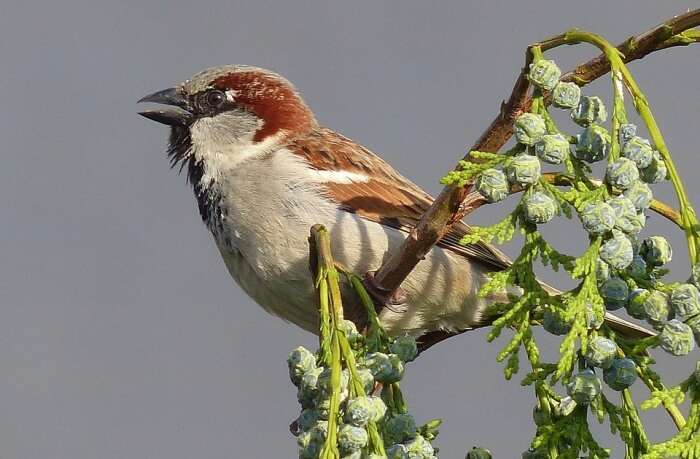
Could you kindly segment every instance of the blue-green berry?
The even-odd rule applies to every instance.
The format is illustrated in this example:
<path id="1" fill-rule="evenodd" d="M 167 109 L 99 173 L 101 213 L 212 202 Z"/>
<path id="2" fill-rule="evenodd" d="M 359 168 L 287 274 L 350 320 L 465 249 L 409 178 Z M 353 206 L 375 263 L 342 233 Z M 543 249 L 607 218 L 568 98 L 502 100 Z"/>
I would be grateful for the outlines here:
<path id="1" fill-rule="evenodd" d="M 377 422 L 384 418 L 387 410 L 386 404 L 384 402 L 381 397 L 375 396 L 371 396 L 367 398 L 370 400 L 372 408 L 371 415 L 371 421 Z"/>
<path id="2" fill-rule="evenodd" d="M 586 313 L 587 329 L 599 329 L 602 325 L 604 321 L 605 311 L 601 306 L 595 306 L 589 302 L 586 307 Z"/>
<path id="3" fill-rule="evenodd" d="M 691 270 L 691 275 L 689 281 L 693 283 L 696 287 L 700 288 L 700 262 L 694 265 Z"/>
<path id="4" fill-rule="evenodd" d="M 568 395 L 579 405 L 588 405 L 601 393 L 601 385 L 600 381 L 593 371 L 586 369 L 575 375 L 566 387 Z"/>
<path id="5" fill-rule="evenodd" d="M 416 437 L 417 432 L 417 427 L 414 418 L 407 414 L 396 414 L 385 421 L 384 428 L 384 434 L 389 443 L 401 443 Z"/>
<path id="6" fill-rule="evenodd" d="M 398 382 L 403 377 L 404 371 L 404 365 L 400 358 L 395 354 L 389 354 L 389 355 L 379 352 L 366 355 L 365 364 L 372 373 L 375 379 L 376 380 L 385 383 L 391 383 Z"/>
<path id="7" fill-rule="evenodd" d="M 687 320 L 686 323 L 691 329 L 693 333 L 696 342 L 700 347 L 700 315 L 699 315 Z M 697 382 L 700 383 L 700 377 Z M 697 369 L 696 372 L 697 375 Z M 700 361 L 699 364 L 700 366 Z"/>
<path id="8" fill-rule="evenodd" d="M 540 162 L 537 157 L 526 154 L 522 154 L 513 158 L 507 166 L 506 169 L 507 178 L 511 183 L 526 186 L 537 182 L 541 175 L 541 167 Z"/>
<path id="9" fill-rule="evenodd" d="M 322 447 L 322 443 L 316 442 L 311 442 L 311 436 L 308 432 L 304 432 L 298 437 L 297 441 L 299 444 L 298 459 L 315 459 L 319 457 L 319 454 Z"/>
<path id="10" fill-rule="evenodd" d="M 364 428 L 355 426 L 350 424 L 345 424 L 338 430 L 338 444 L 341 454 L 347 454 L 359 450 L 368 444 L 368 433 Z"/>
<path id="11" fill-rule="evenodd" d="M 633 203 L 638 212 L 642 212 L 650 207 L 653 198 L 653 194 L 649 186 L 644 182 L 637 180 L 627 189 L 622 194 Z"/>
<path id="12" fill-rule="evenodd" d="M 549 134 L 543 136 L 538 142 L 534 144 L 534 149 L 535 153 L 542 161 L 553 164 L 560 164 L 569 156 L 569 142 L 562 134 Z"/>
<path id="13" fill-rule="evenodd" d="M 635 381 L 637 377 L 636 368 L 636 364 L 630 358 L 620 358 L 612 360 L 610 367 L 605 370 L 603 374 L 603 379 L 608 386 L 614 390 L 619 391 L 623 390 L 631 386 Z"/>
<path id="14" fill-rule="evenodd" d="M 465 459 L 492 459 L 492 454 L 488 449 L 474 446 L 466 455 Z"/>
<path id="15" fill-rule="evenodd" d="M 655 184 L 666 180 L 668 173 L 666 164 L 658 151 L 654 151 L 652 160 L 650 165 L 640 171 L 640 178 L 647 183 Z"/>
<path id="16" fill-rule="evenodd" d="M 682 284 L 673 289 L 670 296 L 670 305 L 672 311 L 678 319 L 684 321 L 700 313 L 700 293 L 695 285 L 685 283 L 687 284 Z"/>
<path id="17" fill-rule="evenodd" d="M 581 90 L 579 86 L 572 82 L 558 82 L 552 92 L 552 101 L 555 106 L 559 108 L 571 109 L 577 107 L 580 101 L 581 95 Z"/>
<path id="18" fill-rule="evenodd" d="M 418 356 L 418 349 L 416 341 L 414 337 L 406 335 L 397 337 L 390 345 L 389 349 L 391 353 L 395 354 L 404 362 L 411 362 Z"/>
<path id="19" fill-rule="evenodd" d="M 332 390 L 331 376 L 332 372 L 331 368 L 325 368 L 318 377 L 317 384 L 319 394 L 322 398 L 326 398 L 330 397 Z M 347 369 L 343 369 L 340 374 L 340 397 L 341 401 L 347 398 L 349 390 L 349 373 Z"/>
<path id="20" fill-rule="evenodd" d="M 299 435 L 297 439 L 298 446 L 300 447 L 299 456 L 300 459 L 312 459 L 317 458 L 324 443 L 328 432 L 328 423 L 325 421 L 318 421 L 313 427 Z"/>
<path id="21" fill-rule="evenodd" d="M 408 449 L 405 445 L 401 444 L 395 444 L 390 446 L 386 449 L 387 457 L 389 459 L 409 459 Z"/>
<path id="22" fill-rule="evenodd" d="M 561 75 L 561 71 L 554 61 L 550 60 L 541 59 L 530 64 L 528 76 L 529 81 L 534 85 L 545 90 L 552 90 L 557 84 Z"/>
<path id="23" fill-rule="evenodd" d="M 634 254 L 633 248 L 630 239 L 620 232 L 615 231 L 612 236 L 601 245 L 599 252 L 600 258 L 612 267 L 616 269 L 625 269 L 631 264 Z"/>
<path id="24" fill-rule="evenodd" d="M 563 320 L 561 316 L 558 312 L 547 309 L 543 314 L 542 325 L 545 330 L 550 333 L 554 335 L 560 336 L 565 335 L 569 332 L 571 328 L 571 324 Z"/>
<path id="25" fill-rule="evenodd" d="M 647 299 L 651 293 L 648 289 L 636 288 L 631 291 L 628 299 L 628 303 L 626 307 L 627 312 L 633 317 L 637 319 L 644 320 L 647 318 L 646 312 L 644 305 Z"/>
<path id="26" fill-rule="evenodd" d="M 304 407 L 310 407 L 317 396 L 318 392 L 318 378 L 323 371 L 323 368 L 317 367 L 306 372 L 302 377 L 298 387 L 297 397 L 300 404 Z"/>
<path id="27" fill-rule="evenodd" d="M 318 443 L 314 442 L 315 443 L 310 443 L 305 446 L 300 448 L 298 452 L 298 459 L 316 459 L 318 458 L 323 445 L 322 443 Z M 310 437 L 309 433 L 305 433 L 300 436 L 300 438 L 305 437 Z"/>
<path id="28" fill-rule="evenodd" d="M 305 348 L 300 346 L 293 350 L 290 354 L 287 360 L 290 378 L 294 385 L 298 386 L 304 374 L 308 371 L 316 367 L 316 362 L 314 354 Z"/>
<path id="29" fill-rule="evenodd" d="M 686 324 L 676 319 L 672 319 L 665 324 L 659 336 L 662 349 L 671 354 L 677 356 L 681 356 L 686 355 L 693 350 L 695 343 L 692 329 Z"/>
<path id="30" fill-rule="evenodd" d="M 616 218 L 615 223 L 615 227 L 628 234 L 634 234 L 639 232 L 643 229 L 645 221 L 644 214 L 637 213 L 636 207 L 632 201 L 623 195 L 620 195 L 608 200 L 607 203 L 612 207 L 615 212 Z"/>
<path id="31" fill-rule="evenodd" d="M 548 194 L 543 192 L 537 191 L 525 197 L 523 209 L 524 211 L 525 219 L 531 223 L 538 224 L 543 224 L 549 222 L 556 215 L 558 208 L 556 201 Z"/>
<path id="32" fill-rule="evenodd" d="M 354 347 L 359 345 L 363 342 L 364 338 L 361 333 L 359 333 L 354 322 L 344 319 L 339 323 L 339 328 L 344 332 L 346 337 L 348 340 L 350 345 Z"/>
<path id="33" fill-rule="evenodd" d="M 606 309 L 613 311 L 626 306 L 628 301 L 629 293 L 629 287 L 625 281 L 618 277 L 612 277 L 604 282 L 599 289 L 599 291 L 605 302 Z"/>
<path id="34" fill-rule="evenodd" d="M 636 136 L 637 130 L 637 125 L 630 123 L 625 123 L 620 125 L 619 129 L 620 141 L 623 144 L 631 139 Z"/>
<path id="35" fill-rule="evenodd" d="M 534 145 L 546 132 L 546 126 L 543 118 L 539 115 L 532 113 L 524 113 L 516 118 L 513 128 L 514 136 L 519 143 L 530 146 Z"/>
<path id="36" fill-rule="evenodd" d="M 621 152 L 623 156 L 633 161 L 638 168 L 642 169 L 647 167 L 651 164 L 653 157 L 653 149 L 648 140 L 640 137 L 635 136 L 624 143 Z"/>
<path id="37" fill-rule="evenodd" d="M 374 388 L 375 384 L 374 377 L 370 370 L 366 368 L 357 368 L 357 375 L 363 387 L 365 394 L 371 393 Z"/>
<path id="38" fill-rule="evenodd" d="M 318 414 L 314 409 L 307 408 L 302 410 L 299 416 L 296 421 L 298 429 L 299 429 L 303 432 L 308 430 L 312 428 L 316 423 L 319 419 Z"/>
<path id="39" fill-rule="evenodd" d="M 490 168 L 481 172 L 477 178 L 475 184 L 475 188 L 488 202 L 493 203 L 504 200 L 509 195 L 509 185 L 505 175 L 501 170 Z"/>
<path id="40" fill-rule="evenodd" d="M 575 149 L 576 158 L 591 163 L 601 161 L 607 157 L 610 151 L 611 143 L 610 135 L 606 129 L 598 125 L 590 125 L 581 133 L 577 137 L 577 143 Z"/>
<path id="41" fill-rule="evenodd" d="M 325 421 L 329 420 L 330 412 L 330 397 L 324 394 L 319 393 L 312 403 L 317 413 L 318 419 Z"/>
<path id="42" fill-rule="evenodd" d="M 656 329 L 660 329 L 669 317 L 669 296 L 657 290 L 652 290 L 649 295 L 645 298 L 641 307 L 643 308 L 645 318 L 649 324 L 653 326 Z"/>
<path id="43" fill-rule="evenodd" d="M 665 237 L 661 236 L 652 236 L 644 240 L 640 248 L 640 254 L 644 259 L 648 265 L 656 267 L 661 266 L 671 261 L 673 252 L 672 251 L 672 247 Z"/>
<path id="44" fill-rule="evenodd" d="M 420 435 L 417 435 L 416 437 L 409 441 L 405 444 L 408 450 L 409 458 L 424 459 L 432 459 L 434 452 L 434 450 L 430 442 Z"/>
<path id="45" fill-rule="evenodd" d="M 625 196 L 620 195 L 610 199 L 607 202 L 613 209 L 615 212 L 615 217 L 618 218 L 625 216 L 633 215 L 637 213 L 636 209 L 633 202 Z"/>
<path id="46" fill-rule="evenodd" d="M 578 106 L 572 110 L 571 117 L 574 122 L 584 127 L 593 124 L 599 124 L 604 123 L 607 119 L 607 112 L 603 102 L 598 96 L 584 96 L 580 98 Z"/>
<path id="47" fill-rule="evenodd" d="M 633 161 L 627 158 L 622 157 L 608 164 L 605 176 L 607 183 L 622 190 L 626 190 L 632 186 L 632 184 L 639 180 L 639 170 Z"/>
<path id="48" fill-rule="evenodd" d="M 617 353 L 617 346 L 612 340 L 602 337 L 596 337 L 589 342 L 585 354 L 585 358 L 589 365 L 605 369 L 610 366 Z"/>
<path id="49" fill-rule="evenodd" d="M 625 211 L 618 213 L 616 208 L 616 216 L 617 214 L 615 228 L 627 234 L 633 235 L 639 233 L 644 227 L 646 222 L 646 218 L 645 214 Z M 612 202 L 610 202 L 610 203 L 612 207 Z"/>
<path id="50" fill-rule="evenodd" d="M 629 234 L 635 234 L 640 232 L 644 227 L 646 223 L 646 215 L 643 213 L 637 213 L 634 218 L 627 221 L 627 229 L 619 228 Z"/>
<path id="51" fill-rule="evenodd" d="M 627 272 L 635 279 L 642 279 L 648 277 L 647 268 L 647 264 L 645 260 L 638 254 L 634 256 L 632 262 L 627 268 Z"/>
<path id="52" fill-rule="evenodd" d="M 373 412 L 374 408 L 372 400 L 367 397 L 359 397 L 348 400 L 345 411 L 345 421 L 353 425 L 360 427 L 366 425 L 373 417 Z"/>
<path id="53" fill-rule="evenodd" d="M 611 273 L 610 266 L 605 262 L 599 258 L 598 258 L 596 262 L 596 278 L 599 285 L 606 281 L 611 277 Z"/>
<path id="54" fill-rule="evenodd" d="M 616 218 L 615 212 L 610 205 L 604 202 L 588 203 L 580 213 L 580 219 L 585 230 L 592 235 L 602 235 L 612 230 L 615 224 Z"/>

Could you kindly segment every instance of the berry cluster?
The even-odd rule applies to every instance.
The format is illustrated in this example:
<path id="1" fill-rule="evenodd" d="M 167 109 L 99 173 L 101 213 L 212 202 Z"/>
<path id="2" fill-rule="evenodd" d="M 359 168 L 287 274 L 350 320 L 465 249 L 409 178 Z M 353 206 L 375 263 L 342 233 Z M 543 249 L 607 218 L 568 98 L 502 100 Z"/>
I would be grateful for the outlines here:
<path id="1" fill-rule="evenodd" d="M 666 180 L 667 171 L 664 161 L 648 140 L 637 135 L 637 126 L 628 122 L 619 126 L 621 157 L 609 160 L 604 179 L 610 191 L 604 199 L 585 202 L 576 208 L 582 225 L 591 237 L 603 237 L 599 252 L 599 290 L 608 311 L 625 307 L 632 317 L 645 320 L 660 332 L 661 348 L 675 355 L 685 355 L 694 348 L 693 335 L 700 341 L 700 294 L 696 284 L 688 283 L 670 287 L 658 281 L 664 270 L 658 269 L 672 259 L 672 247 L 663 236 L 652 236 L 640 241 L 638 235 L 644 227 L 653 196 L 650 185 Z M 602 100 L 596 96 L 582 96 L 579 87 L 573 83 L 558 81 L 562 73 L 553 61 L 541 59 L 530 66 L 529 81 L 540 89 L 551 91 L 552 105 L 570 110 L 571 119 L 584 130 L 575 137 L 570 139 L 548 126 L 543 115 L 526 112 L 517 118 L 514 125 L 514 134 L 523 151 L 506 162 L 503 170 L 489 167 L 476 178 L 475 187 L 489 202 L 497 202 L 506 198 L 512 186 L 518 186 L 527 189 L 521 204 L 525 221 L 534 224 L 547 223 L 559 212 L 560 202 L 541 185 L 541 162 L 557 165 L 570 161 L 593 163 L 609 158 L 612 144 L 610 133 L 601 125 L 607 120 L 607 111 Z M 553 334 L 562 335 L 568 333 L 570 326 L 549 310 L 544 316 L 544 328 Z M 700 269 L 694 270 L 696 283 Z"/>
<path id="2" fill-rule="evenodd" d="M 473 234 L 464 238 L 463 243 L 492 239 L 509 240 L 518 221 L 526 237 L 526 246 L 509 274 L 493 276 L 484 294 L 514 282 L 533 294 L 532 311 L 541 310 L 541 323 L 547 332 L 564 337 L 560 362 L 545 371 L 555 374 L 553 381 L 564 378 L 567 396 L 563 398 L 550 393 L 547 422 L 567 416 L 580 406 L 602 411 L 601 393 L 603 381 L 611 390 L 620 391 L 632 386 L 640 372 L 648 374 L 648 362 L 632 347 L 622 348 L 612 331 L 603 325 L 604 313 L 624 308 L 631 317 L 645 321 L 660 333 L 655 337 L 645 341 L 642 348 L 658 346 L 674 356 L 688 355 L 700 340 L 700 263 L 694 267 L 686 283 L 667 283 L 662 280 L 668 271 L 664 267 L 672 259 L 672 247 L 664 236 L 641 237 L 653 199 L 651 186 L 668 179 L 667 166 L 654 144 L 637 133 L 637 127 L 627 121 L 621 96 L 617 93 L 611 132 L 604 126 L 609 114 L 601 98 L 583 95 L 575 83 L 560 81 L 561 73 L 555 62 L 536 56 L 529 69 L 528 79 L 535 88 L 532 111 L 516 117 L 513 130 L 517 145 L 503 155 L 473 152 L 475 158 L 483 161 L 477 165 L 462 164 L 463 170 L 447 174 L 446 183 L 468 183 L 471 175 L 476 190 L 490 203 L 503 201 L 512 192 L 523 191 L 522 198 L 510 217 L 491 227 L 474 229 Z M 571 219 L 572 207 L 590 240 L 590 248 L 578 259 L 555 251 L 540 235 L 536 225 L 546 224 L 561 212 Z M 577 289 L 555 296 L 538 296 L 531 262 L 539 254 L 543 262 L 563 265 L 580 284 Z M 522 313 L 528 300 L 514 300 L 498 307 L 507 315 L 493 323 L 497 329 L 489 335 L 492 340 L 505 325 L 520 330 L 502 353 L 502 359 L 510 355 L 506 376 L 517 370 L 517 343 L 529 340 L 526 326 L 517 321 L 532 317 Z M 545 93 L 554 107 L 569 110 L 571 119 L 581 130 L 576 136 L 560 131 L 545 107 Z M 572 187 L 564 191 L 557 188 L 543 175 L 543 167 L 561 166 L 565 171 L 556 173 Z M 602 181 L 593 177 L 591 164 L 607 161 Z M 527 457 L 538 457 L 539 450 L 530 450 Z M 580 372 L 572 373 L 575 360 L 579 362 Z M 578 337 L 582 347 L 574 348 Z"/>
<path id="3" fill-rule="evenodd" d="M 403 378 L 405 364 L 416 358 L 418 351 L 415 339 L 408 336 L 401 336 L 388 341 L 385 352 L 370 352 L 363 336 L 351 321 L 343 320 L 341 324 L 344 333 L 352 347 L 356 365 L 351 368 L 343 368 L 340 374 L 340 410 L 338 417 L 337 443 L 341 456 L 348 459 L 405 459 L 409 458 L 424 459 L 435 458 L 436 451 L 430 443 L 436 434 L 434 422 L 419 428 L 412 416 L 404 412 L 406 408 L 396 406 L 393 399 L 385 404 L 386 393 L 385 388 L 391 387 L 393 392 L 399 390 L 396 384 Z M 293 424 L 293 433 L 298 436 L 299 459 L 317 459 L 328 435 L 328 425 L 331 390 L 331 369 L 323 364 L 317 356 L 302 346 L 291 351 L 287 362 L 291 381 L 298 389 L 297 397 L 301 407 L 301 413 Z M 370 439 L 369 424 L 374 424 L 380 433 L 386 450 L 386 457 L 367 450 Z M 353 382 L 358 382 L 363 391 L 353 391 Z"/>

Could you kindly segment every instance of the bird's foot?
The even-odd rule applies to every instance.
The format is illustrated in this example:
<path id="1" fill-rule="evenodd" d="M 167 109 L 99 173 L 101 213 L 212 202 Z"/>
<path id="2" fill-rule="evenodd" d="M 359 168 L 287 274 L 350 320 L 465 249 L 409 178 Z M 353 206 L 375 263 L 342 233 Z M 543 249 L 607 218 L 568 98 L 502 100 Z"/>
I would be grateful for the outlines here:
<path id="1" fill-rule="evenodd" d="M 383 308 L 386 307 L 390 309 L 393 307 L 405 305 L 407 301 L 407 296 L 404 290 L 401 288 L 394 290 L 387 289 L 378 284 L 373 271 L 368 271 L 363 278 L 363 284 L 365 288 L 374 301 L 377 313 L 380 313 Z"/>

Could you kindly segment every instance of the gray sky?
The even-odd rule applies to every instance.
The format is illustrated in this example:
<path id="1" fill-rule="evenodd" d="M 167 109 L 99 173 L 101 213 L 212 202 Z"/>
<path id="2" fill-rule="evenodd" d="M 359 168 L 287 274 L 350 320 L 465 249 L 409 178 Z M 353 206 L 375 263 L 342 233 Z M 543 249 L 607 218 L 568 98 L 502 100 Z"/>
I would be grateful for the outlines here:
<path id="1" fill-rule="evenodd" d="M 34 2 L 4 0 L 0 6 L 0 135 L 4 161 L 0 170 L 0 312 L 0 458 L 116 459 L 267 458 L 295 457 L 295 444 L 286 427 L 298 412 L 293 388 L 287 380 L 284 360 L 291 347 L 315 345 L 313 337 L 264 313 L 234 286 L 197 214 L 191 191 L 164 161 L 165 129 L 136 115 L 138 97 L 184 79 L 202 67 L 226 63 L 246 63 L 275 69 L 297 84 L 321 122 L 368 146 L 433 194 L 440 189 L 438 181 L 491 120 L 519 70 L 525 44 L 577 25 L 619 41 L 697 3 L 693 1 L 447 1 L 443 2 L 325 1 L 88 1 Z M 460 457 L 474 444 L 487 445 L 500 457 L 514 457 L 526 447 L 533 432 L 531 391 L 504 380 L 495 356 L 503 342 L 488 346 L 481 331 L 445 343 L 410 365 L 403 388 L 418 421 L 441 416 L 446 420 L 438 443 L 447 459 Z M 700 47 L 670 50 L 650 57 L 631 67 L 647 94 L 693 199 L 700 205 L 700 174 L 697 166 L 700 95 L 697 79 Z M 684 360 L 660 359 L 670 384 L 687 374 L 698 354 Z M 558 226 L 544 229 L 559 247 L 578 251 L 582 246 Z M 567 48 L 555 55 L 565 67 L 593 54 L 590 49 Z M 673 432 L 662 411 L 653 413 L 652 439 L 663 439 Z M 677 256 L 672 268 L 687 270 L 681 236 L 673 232 Z M 478 222 L 493 221 L 499 210 L 488 209 L 473 218 Z M 674 231 L 655 217 L 649 223 L 659 231 Z M 608 81 L 586 90 L 609 92 Z M 668 186 L 658 192 L 670 198 Z"/>

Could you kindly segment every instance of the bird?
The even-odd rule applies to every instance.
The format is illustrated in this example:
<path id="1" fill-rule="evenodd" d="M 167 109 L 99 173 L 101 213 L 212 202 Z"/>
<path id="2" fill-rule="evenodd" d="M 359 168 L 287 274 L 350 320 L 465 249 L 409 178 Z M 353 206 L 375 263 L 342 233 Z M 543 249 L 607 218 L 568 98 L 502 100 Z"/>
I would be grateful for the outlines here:
<path id="1" fill-rule="evenodd" d="M 331 129 L 321 126 L 300 93 L 286 78 L 272 71 L 248 65 L 222 65 L 202 70 L 184 82 L 141 98 L 138 102 L 159 104 L 158 108 L 141 111 L 139 115 L 171 127 L 167 151 L 172 166 L 184 172 L 193 189 L 200 215 L 211 234 L 231 277 L 261 308 L 307 331 L 318 334 L 318 313 L 313 284 L 308 269 L 308 228 L 320 223 L 329 229 L 335 260 L 355 273 L 364 273 L 379 268 L 389 251 L 395 250 L 433 202 L 433 198 L 370 150 Z M 378 318 L 389 335 L 410 335 L 418 338 L 433 332 L 462 332 L 489 325 L 493 319 L 486 312 L 489 305 L 505 299 L 506 291 L 482 297 L 477 294 L 491 273 L 509 268 L 511 261 L 501 251 L 486 243 L 460 245 L 459 240 L 470 231 L 468 224 L 459 221 L 425 256 L 402 284 L 405 302 L 383 308 Z M 645 337 L 650 331 L 606 312 L 606 321 L 622 334 Z"/>

